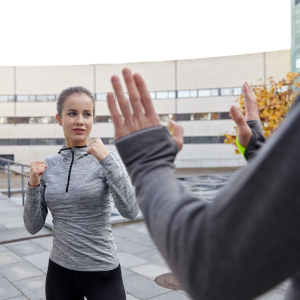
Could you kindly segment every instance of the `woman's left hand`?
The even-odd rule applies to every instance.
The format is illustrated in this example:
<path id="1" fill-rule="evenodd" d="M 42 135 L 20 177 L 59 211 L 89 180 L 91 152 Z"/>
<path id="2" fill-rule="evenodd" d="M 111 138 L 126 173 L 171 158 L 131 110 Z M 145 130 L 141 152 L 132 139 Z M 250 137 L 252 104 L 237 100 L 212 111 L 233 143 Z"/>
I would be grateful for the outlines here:
<path id="1" fill-rule="evenodd" d="M 90 140 L 87 146 L 87 150 L 86 151 L 87 153 L 95 156 L 98 161 L 100 161 L 102 160 L 109 155 L 109 153 L 105 146 L 100 138 L 95 138 L 97 139 Z"/>

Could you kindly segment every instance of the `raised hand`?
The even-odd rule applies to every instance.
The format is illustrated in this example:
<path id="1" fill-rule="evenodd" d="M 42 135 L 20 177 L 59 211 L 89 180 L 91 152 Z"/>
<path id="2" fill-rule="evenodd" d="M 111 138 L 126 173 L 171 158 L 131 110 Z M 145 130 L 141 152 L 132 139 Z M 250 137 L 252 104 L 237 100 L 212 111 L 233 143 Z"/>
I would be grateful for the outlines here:
<path id="1" fill-rule="evenodd" d="M 47 167 L 47 166 L 44 161 L 35 161 L 30 163 L 30 177 L 29 186 L 32 187 L 38 187 L 40 183 L 40 179 L 44 172 Z"/>
<path id="2" fill-rule="evenodd" d="M 109 153 L 105 146 L 100 138 L 95 138 L 97 139 L 90 140 L 87 146 L 87 150 L 86 151 L 87 153 L 95 156 L 98 161 L 100 161 L 102 160 L 109 155 Z"/>
<path id="3" fill-rule="evenodd" d="M 123 123 L 121 115 L 118 111 L 113 93 L 108 93 L 107 98 L 108 105 L 115 128 L 115 139 L 118 139 L 124 136 L 143 129 L 156 126 L 161 126 L 159 118 L 155 111 L 151 98 L 143 78 L 138 74 L 133 75 L 129 69 L 124 69 L 122 72 L 130 99 L 131 107 L 125 96 L 118 76 L 112 76 L 111 81 L 124 119 Z M 173 128 L 174 136 L 174 140 L 176 141 L 179 151 L 182 147 L 183 139 L 183 130 L 181 126 L 173 122 L 168 125 Z"/>
<path id="4" fill-rule="evenodd" d="M 248 83 L 244 83 L 243 88 L 243 92 L 245 100 L 246 114 L 245 118 L 239 108 L 235 105 L 232 106 L 230 110 L 232 117 L 236 124 L 238 128 L 238 139 L 241 145 L 246 149 L 250 141 L 252 135 L 252 131 L 246 122 L 247 121 L 256 120 L 260 120 L 259 114 L 257 106 L 257 102 L 254 94 Z"/>

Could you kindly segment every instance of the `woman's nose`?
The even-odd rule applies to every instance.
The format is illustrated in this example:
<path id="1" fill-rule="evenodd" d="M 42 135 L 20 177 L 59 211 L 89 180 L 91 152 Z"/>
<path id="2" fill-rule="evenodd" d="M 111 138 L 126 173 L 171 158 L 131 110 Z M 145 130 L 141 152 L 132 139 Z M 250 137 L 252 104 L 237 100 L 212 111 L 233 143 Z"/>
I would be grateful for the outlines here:
<path id="1" fill-rule="evenodd" d="M 76 120 L 76 124 L 81 125 L 83 125 L 84 124 L 83 119 L 81 115 L 78 115 L 78 118 Z"/>

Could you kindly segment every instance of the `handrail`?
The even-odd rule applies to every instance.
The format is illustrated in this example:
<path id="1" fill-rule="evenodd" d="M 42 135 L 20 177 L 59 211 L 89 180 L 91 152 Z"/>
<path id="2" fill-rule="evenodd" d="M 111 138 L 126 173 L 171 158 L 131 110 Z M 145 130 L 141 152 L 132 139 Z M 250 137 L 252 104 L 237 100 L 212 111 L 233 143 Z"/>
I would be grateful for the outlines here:
<path id="1" fill-rule="evenodd" d="M 14 161 L 8 159 L 0 158 L 0 160 L 8 162 L 14 164 L 26 167 L 29 167 L 30 169 L 30 166 L 25 164 L 18 163 Z"/>
<path id="2" fill-rule="evenodd" d="M 13 172 L 19 175 L 21 175 L 25 177 L 30 177 L 30 175 L 23 173 L 13 170 L 11 170 L 11 169 L 0 166 L 0 168 L 8 171 Z"/>
<path id="3" fill-rule="evenodd" d="M 11 193 L 10 174 L 10 172 L 21 175 L 22 187 L 22 201 L 23 207 L 25 202 L 24 183 L 24 177 L 30 177 L 29 175 L 24 173 L 24 167 L 30 168 L 30 166 L 25 164 L 17 163 L 14 161 L 8 159 L 0 158 L 0 162 L 1 161 L 7 162 L 7 168 L 3 166 L 0 166 L 0 169 L 6 170 L 7 171 L 8 189 L 8 196 L 10 199 Z M 16 171 L 12 169 L 11 170 L 11 165 L 14 165 L 21 166 L 21 172 Z"/>

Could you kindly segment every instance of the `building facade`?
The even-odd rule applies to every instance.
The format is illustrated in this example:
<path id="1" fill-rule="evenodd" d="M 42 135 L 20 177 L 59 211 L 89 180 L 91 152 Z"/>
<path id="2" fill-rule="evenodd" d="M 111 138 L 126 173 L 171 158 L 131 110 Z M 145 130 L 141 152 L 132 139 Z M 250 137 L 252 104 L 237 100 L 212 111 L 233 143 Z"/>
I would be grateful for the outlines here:
<path id="1" fill-rule="evenodd" d="M 259 79 L 266 83 L 268 77 L 273 76 L 275 80 L 282 79 L 290 69 L 290 50 L 222 57 L 160 62 L 71 66 L 21 67 L 0 67 L 0 156 L 12 158 L 17 162 L 28 164 L 35 160 L 42 160 L 47 157 L 56 154 L 64 140 L 62 128 L 55 121 L 57 95 L 66 87 L 82 85 L 95 94 L 96 102 L 96 118 L 90 138 L 101 137 L 109 150 L 116 150 L 113 141 L 114 131 L 106 101 L 106 93 L 112 90 L 110 79 L 112 75 L 121 75 L 121 70 L 126 67 L 141 74 L 145 79 L 156 109 L 163 124 L 166 125 L 169 119 L 177 120 L 184 128 L 184 147 L 176 159 L 176 168 L 211 168 L 236 167 L 246 164 L 241 155 L 236 155 L 232 146 L 224 144 L 221 134 L 227 132 L 233 132 L 234 124 L 229 115 L 229 109 L 241 92 L 241 87 L 245 81 L 255 84 Z"/>
<path id="2" fill-rule="evenodd" d="M 294 71 L 298 72 L 300 75 L 300 0 L 291 0 L 291 70 Z"/>

